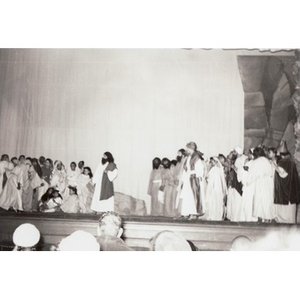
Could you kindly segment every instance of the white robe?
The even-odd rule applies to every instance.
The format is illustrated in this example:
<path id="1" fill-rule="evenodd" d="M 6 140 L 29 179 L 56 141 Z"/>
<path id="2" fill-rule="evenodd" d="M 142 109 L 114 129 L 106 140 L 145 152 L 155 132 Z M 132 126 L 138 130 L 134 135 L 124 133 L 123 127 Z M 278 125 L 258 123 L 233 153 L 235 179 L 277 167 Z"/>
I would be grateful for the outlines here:
<path id="1" fill-rule="evenodd" d="M 2 192 L 3 178 L 4 174 L 6 171 L 10 171 L 13 170 L 14 166 L 11 162 L 5 161 L 0 161 L 0 196 Z"/>
<path id="2" fill-rule="evenodd" d="M 266 157 L 261 157 L 254 159 L 249 172 L 248 177 L 246 181 L 247 186 L 254 184 L 253 211 L 253 215 L 254 217 L 271 220 L 275 218 L 274 193 L 274 170 L 270 162 Z"/>
<path id="3" fill-rule="evenodd" d="M 225 179 L 224 170 L 222 166 L 218 166 L 216 165 L 211 168 L 208 174 L 207 193 L 206 192 L 207 206 L 207 211 L 206 220 L 222 220 L 224 211 L 224 198 L 227 192 L 227 188 Z"/>
<path id="4" fill-rule="evenodd" d="M 100 201 L 101 190 L 103 174 L 104 171 L 108 165 L 108 163 L 104 164 L 100 163 L 94 175 L 93 179 L 93 183 L 95 183 L 95 190 L 92 201 L 91 205 L 91 209 L 97 212 L 115 211 L 114 210 L 114 196 L 113 196 L 108 199 L 102 200 Z M 108 178 L 111 182 L 118 176 L 118 170 L 116 167 L 113 171 L 109 171 L 107 172 Z"/>
<path id="5" fill-rule="evenodd" d="M 203 165 L 202 160 L 199 159 L 195 164 L 195 170 L 191 170 L 190 167 L 190 163 L 191 157 L 190 155 L 187 159 L 186 166 L 187 170 L 183 169 L 182 180 L 183 186 L 181 192 L 180 197 L 182 200 L 181 205 L 180 214 L 184 216 L 192 214 L 197 214 L 197 211 L 194 196 L 190 182 L 190 175 L 194 174 L 200 179 L 200 183 L 202 179 L 203 180 L 204 173 L 204 169 Z M 200 186 L 201 188 L 201 183 Z"/>

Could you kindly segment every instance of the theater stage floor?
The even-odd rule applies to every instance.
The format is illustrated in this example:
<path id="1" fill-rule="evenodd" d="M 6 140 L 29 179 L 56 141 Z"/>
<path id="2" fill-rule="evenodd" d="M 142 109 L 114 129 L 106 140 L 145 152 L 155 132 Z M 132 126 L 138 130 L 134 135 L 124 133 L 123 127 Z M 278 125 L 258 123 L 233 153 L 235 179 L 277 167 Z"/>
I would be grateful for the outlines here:
<path id="1" fill-rule="evenodd" d="M 128 245 L 139 250 L 147 250 L 149 245 L 149 239 L 162 230 L 171 230 L 178 233 L 195 244 L 201 250 L 229 250 L 232 240 L 239 235 L 245 235 L 254 241 L 261 237 L 265 236 L 269 231 L 287 231 L 292 228 L 300 231 L 300 225 L 278 224 L 265 224 L 223 221 L 188 220 L 163 217 L 145 216 L 122 216 L 123 222 L 124 232 L 122 237 Z M 45 214 L 41 213 L 26 213 L 28 212 L 17 213 L 10 211 L 0 210 L 0 244 L 9 244 L 12 239 L 12 234 L 16 227 L 23 223 L 28 222 L 34 224 L 40 231 L 42 236 L 41 245 L 56 244 L 64 237 L 70 234 L 76 230 L 84 230 L 96 235 L 96 231 L 99 215 L 54 213 Z"/>

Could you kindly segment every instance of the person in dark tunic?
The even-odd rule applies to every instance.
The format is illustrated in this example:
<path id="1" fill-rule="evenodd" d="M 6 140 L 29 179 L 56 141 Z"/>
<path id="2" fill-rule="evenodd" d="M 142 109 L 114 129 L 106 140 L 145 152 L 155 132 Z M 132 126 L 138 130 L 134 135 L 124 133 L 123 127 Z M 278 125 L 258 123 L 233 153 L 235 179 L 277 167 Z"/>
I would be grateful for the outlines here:
<path id="1" fill-rule="evenodd" d="M 287 149 L 285 141 L 283 141 L 279 147 L 277 151 L 280 156 L 278 160 L 277 165 L 285 170 L 288 174 L 284 179 L 275 171 L 275 192 L 274 199 L 276 214 L 275 221 L 282 223 L 296 223 L 296 207 L 300 200 L 300 187 L 299 176 L 297 170 L 296 165 L 293 159 Z"/>

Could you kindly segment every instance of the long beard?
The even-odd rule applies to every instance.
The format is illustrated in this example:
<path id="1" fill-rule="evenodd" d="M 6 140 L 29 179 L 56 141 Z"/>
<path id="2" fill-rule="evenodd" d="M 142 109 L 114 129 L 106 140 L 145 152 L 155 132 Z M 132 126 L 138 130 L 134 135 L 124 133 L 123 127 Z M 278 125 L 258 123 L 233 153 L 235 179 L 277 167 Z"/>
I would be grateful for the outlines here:
<path id="1" fill-rule="evenodd" d="M 103 159 L 101 161 L 103 165 L 107 163 L 108 161 L 108 159 L 101 158 Z"/>

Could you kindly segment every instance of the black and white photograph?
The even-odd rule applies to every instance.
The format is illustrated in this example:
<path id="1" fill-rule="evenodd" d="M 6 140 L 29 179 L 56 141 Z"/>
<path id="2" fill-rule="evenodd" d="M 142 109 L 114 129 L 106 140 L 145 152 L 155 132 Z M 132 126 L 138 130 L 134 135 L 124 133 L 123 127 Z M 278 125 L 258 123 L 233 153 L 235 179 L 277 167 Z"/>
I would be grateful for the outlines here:
<path id="1" fill-rule="evenodd" d="M 182 299 L 188 297 L 237 299 L 259 297 L 278 299 L 296 296 L 293 273 L 300 245 L 300 48 L 297 38 L 296 6 L 293 1 L 270 6 L 260 1 L 248 3 L 233 1 L 116 1 L 59 1 L 45 2 L 31 0 L 2 4 L 0 60 L 0 257 L 4 267 L 0 279 L 6 290 L 5 297 L 37 299 L 50 297 L 84 299 L 94 297 L 139 299 L 144 298 Z M 282 274 L 290 278 L 290 288 L 276 288 Z"/>

